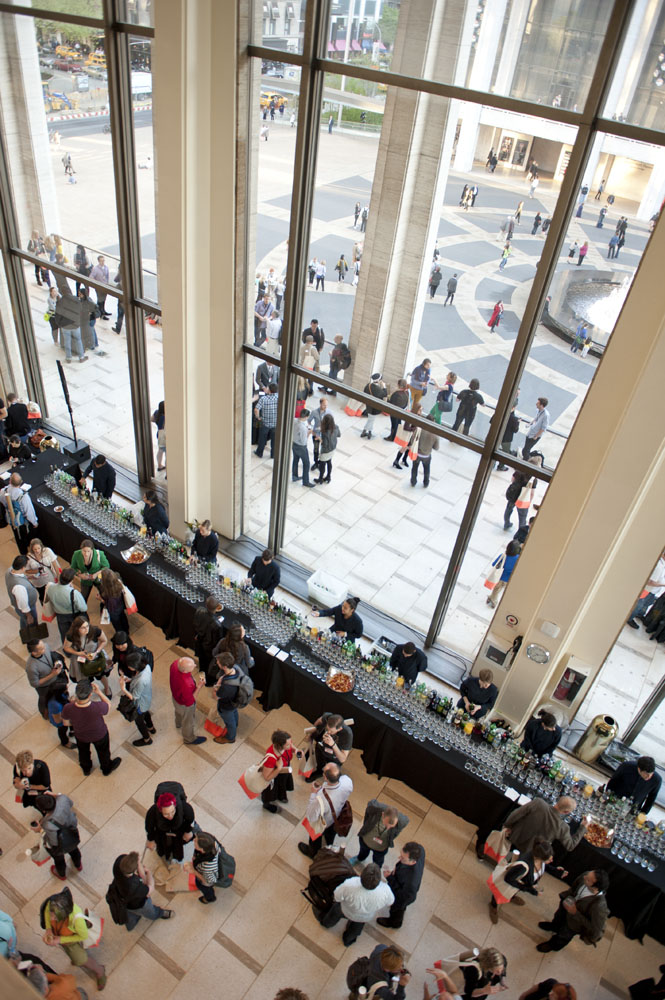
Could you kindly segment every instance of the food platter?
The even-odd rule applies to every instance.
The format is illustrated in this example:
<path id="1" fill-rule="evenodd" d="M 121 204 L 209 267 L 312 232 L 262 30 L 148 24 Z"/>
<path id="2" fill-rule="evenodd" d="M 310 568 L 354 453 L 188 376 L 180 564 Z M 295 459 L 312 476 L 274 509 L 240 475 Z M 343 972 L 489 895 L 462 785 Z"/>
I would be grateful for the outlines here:
<path id="1" fill-rule="evenodd" d="M 64 506 L 60 505 L 54 507 L 54 512 L 57 514 L 61 514 L 64 510 Z"/>
<path id="2" fill-rule="evenodd" d="M 141 564 L 148 560 L 151 556 L 147 552 L 138 545 L 134 545 L 128 549 L 121 552 L 122 557 L 127 563 L 134 564 Z"/>
<path id="3" fill-rule="evenodd" d="M 352 672 L 343 669 L 335 666 L 331 666 L 328 671 L 326 678 L 326 685 L 330 688 L 340 693 L 348 693 L 353 689 L 355 681 Z"/>
<path id="4" fill-rule="evenodd" d="M 600 848 L 610 848 L 613 840 L 614 830 L 610 829 L 599 820 L 596 819 L 592 816 L 588 827 L 585 833 L 585 839 L 594 846 Z"/>

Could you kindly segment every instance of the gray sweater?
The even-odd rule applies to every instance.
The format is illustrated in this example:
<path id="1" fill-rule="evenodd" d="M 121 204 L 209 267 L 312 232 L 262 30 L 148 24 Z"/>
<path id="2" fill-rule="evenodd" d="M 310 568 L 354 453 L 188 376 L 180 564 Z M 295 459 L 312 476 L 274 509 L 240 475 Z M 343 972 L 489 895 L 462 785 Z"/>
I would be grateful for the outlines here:
<path id="1" fill-rule="evenodd" d="M 73 810 L 73 804 L 71 799 L 65 794 L 59 794 L 55 796 L 56 804 L 53 812 L 42 820 L 42 827 L 47 844 L 52 847 L 56 847 L 58 843 L 58 835 L 59 831 L 58 826 L 63 827 L 77 828 L 78 823 L 76 815 Z"/>

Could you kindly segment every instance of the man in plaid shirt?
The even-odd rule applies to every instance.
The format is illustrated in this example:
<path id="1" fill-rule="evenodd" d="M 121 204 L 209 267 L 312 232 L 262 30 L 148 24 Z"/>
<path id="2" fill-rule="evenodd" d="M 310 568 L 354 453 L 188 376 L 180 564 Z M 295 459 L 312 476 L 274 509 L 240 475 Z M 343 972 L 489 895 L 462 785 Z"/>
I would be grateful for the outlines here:
<path id="1" fill-rule="evenodd" d="M 259 422 L 257 448 L 255 454 L 261 458 L 268 440 L 270 441 L 271 451 L 270 457 L 274 458 L 274 442 L 277 419 L 278 397 L 278 385 L 272 382 L 268 388 L 268 393 L 259 399 L 254 411 L 256 417 Z"/>

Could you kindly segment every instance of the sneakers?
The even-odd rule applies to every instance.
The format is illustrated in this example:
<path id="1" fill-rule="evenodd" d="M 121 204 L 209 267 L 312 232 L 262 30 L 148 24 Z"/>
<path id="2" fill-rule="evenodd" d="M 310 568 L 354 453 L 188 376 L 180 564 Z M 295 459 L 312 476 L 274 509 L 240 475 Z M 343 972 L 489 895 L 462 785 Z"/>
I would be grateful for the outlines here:
<path id="1" fill-rule="evenodd" d="M 196 745 L 200 745 L 206 742 L 208 738 L 201 736 L 199 736 L 190 743 L 185 743 L 185 745 L 189 745 L 193 746 Z"/>

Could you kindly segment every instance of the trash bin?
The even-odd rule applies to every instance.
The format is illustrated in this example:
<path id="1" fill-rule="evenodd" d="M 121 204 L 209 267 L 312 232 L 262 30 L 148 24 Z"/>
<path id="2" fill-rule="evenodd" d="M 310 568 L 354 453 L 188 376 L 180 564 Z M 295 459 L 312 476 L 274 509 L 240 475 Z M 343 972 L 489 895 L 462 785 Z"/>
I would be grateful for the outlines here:
<path id="1" fill-rule="evenodd" d="M 324 607 L 331 607 L 339 604 L 346 599 L 348 591 L 345 583 L 324 571 L 319 569 L 307 579 L 308 596 L 316 603 Z"/>
<path id="2" fill-rule="evenodd" d="M 617 735 L 619 729 L 618 724 L 614 718 L 608 715 L 598 715 L 592 720 L 572 751 L 577 758 L 587 763 L 593 763 L 601 756 Z"/>

